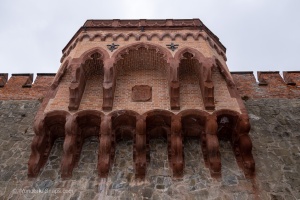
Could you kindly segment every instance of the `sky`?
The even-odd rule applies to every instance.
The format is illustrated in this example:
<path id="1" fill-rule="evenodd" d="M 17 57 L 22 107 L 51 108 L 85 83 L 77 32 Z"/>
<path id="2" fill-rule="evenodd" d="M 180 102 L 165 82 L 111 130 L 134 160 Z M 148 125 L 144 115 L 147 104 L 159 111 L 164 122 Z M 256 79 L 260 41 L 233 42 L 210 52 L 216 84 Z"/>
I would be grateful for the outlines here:
<path id="1" fill-rule="evenodd" d="M 231 71 L 293 71 L 300 70 L 300 65 L 297 60 L 300 55 L 300 11 L 300 0 L 173 0 L 87 0 L 83 1 L 75 0 L 0 0 L 0 73 L 56 73 L 59 67 L 62 50 L 76 32 L 84 23 L 88 19 L 187 19 L 198 18 L 216 35 L 227 49 L 227 65 Z"/>

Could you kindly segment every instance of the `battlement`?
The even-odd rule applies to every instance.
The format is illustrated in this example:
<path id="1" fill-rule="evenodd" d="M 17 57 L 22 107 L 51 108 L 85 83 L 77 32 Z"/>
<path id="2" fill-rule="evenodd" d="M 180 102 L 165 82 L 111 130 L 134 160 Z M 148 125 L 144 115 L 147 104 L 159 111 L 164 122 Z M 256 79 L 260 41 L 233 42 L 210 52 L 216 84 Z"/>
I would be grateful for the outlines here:
<path id="1" fill-rule="evenodd" d="M 245 99 L 274 98 L 285 98 L 289 99 L 296 98 L 300 98 L 300 71 L 284 71 L 282 77 L 279 71 L 258 71 L 257 74 L 258 83 L 253 73 L 254 72 L 230 72 L 238 89 L 240 96 Z"/>
<path id="2" fill-rule="evenodd" d="M 37 75 L 35 81 L 33 82 L 34 78 L 34 74 L 12 74 L 10 78 L 8 80 L 8 75 L 7 73 L 3 73 L 1 74 L 0 75 L 0 99 L 3 100 L 27 100 L 42 99 L 46 94 L 52 82 L 55 75 L 55 73 L 37 73 Z"/>
<path id="3" fill-rule="evenodd" d="M 252 71 L 245 71 L 243 72 L 230 72 L 238 89 L 240 96 L 245 100 L 249 99 L 272 98 L 288 98 L 286 99 L 300 98 L 300 71 L 282 71 L 282 77 L 279 71 L 257 71 L 257 81 Z M 12 74 L 8 80 L 8 73 L 0 73 L 0 100 L 23 100 L 42 99 L 48 90 L 54 78 L 55 73 L 38 73 L 34 82 L 33 81 L 33 74 Z"/>

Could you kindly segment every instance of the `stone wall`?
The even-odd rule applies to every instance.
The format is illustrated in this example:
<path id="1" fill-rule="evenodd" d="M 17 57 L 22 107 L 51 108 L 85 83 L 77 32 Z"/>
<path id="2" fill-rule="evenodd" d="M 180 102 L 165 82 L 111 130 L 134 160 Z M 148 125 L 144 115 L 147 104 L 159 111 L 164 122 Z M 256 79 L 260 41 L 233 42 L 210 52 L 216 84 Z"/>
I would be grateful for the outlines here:
<path id="1" fill-rule="evenodd" d="M 222 178 L 218 180 L 211 178 L 208 168 L 205 167 L 199 141 L 191 139 L 185 141 L 185 167 L 183 180 L 173 180 L 167 159 L 167 142 L 163 139 L 150 140 L 150 151 L 151 157 L 145 182 L 136 182 L 134 178 L 132 154 L 132 141 L 118 141 L 114 164 L 107 180 L 98 179 L 97 168 L 98 138 L 86 138 L 78 165 L 74 170 L 72 179 L 62 180 L 60 176 L 60 164 L 62 153 L 63 139 L 58 139 L 51 152 L 47 163 L 37 179 L 27 179 L 27 164 L 30 153 L 30 145 L 33 137 L 32 122 L 40 103 L 36 101 L 0 101 L 0 199 L 69 199 L 156 199 L 237 199 L 300 199 L 300 99 L 258 99 L 245 101 L 249 112 L 252 128 L 250 133 L 253 144 L 253 153 L 256 164 L 256 178 L 247 180 L 236 162 L 230 144 L 224 140 L 220 144 L 222 163 Z"/>

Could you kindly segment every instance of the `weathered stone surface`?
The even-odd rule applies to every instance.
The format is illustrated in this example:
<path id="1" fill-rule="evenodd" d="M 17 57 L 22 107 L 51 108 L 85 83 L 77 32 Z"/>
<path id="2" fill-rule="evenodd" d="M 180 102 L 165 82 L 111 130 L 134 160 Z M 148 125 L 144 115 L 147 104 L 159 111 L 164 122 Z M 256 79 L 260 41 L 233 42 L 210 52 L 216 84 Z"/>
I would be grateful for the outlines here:
<path id="1" fill-rule="evenodd" d="M 148 163 L 146 178 L 143 182 L 135 181 L 134 174 L 132 153 L 133 147 L 133 140 L 119 141 L 116 146 L 115 160 L 107 180 L 98 178 L 97 169 L 97 155 L 99 144 L 97 137 L 88 138 L 85 140 L 78 165 L 74 168 L 73 177 L 69 180 L 62 180 L 60 176 L 60 165 L 63 147 L 63 139 L 56 140 L 44 169 L 36 179 L 27 179 L 27 165 L 33 133 L 32 128 L 28 128 L 27 132 L 19 131 L 32 124 L 35 113 L 39 106 L 39 101 L 0 101 L 0 156 L 1 160 L 0 167 L 0 199 L 57 199 L 61 198 L 68 199 L 114 199 L 161 199 L 215 199 L 300 199 L 300 115 L 300 100 L 264 99 L 266 100 L 250 100 L 246 102 L 252 127 L 250 134 L 253 144 L 253 155 L 256 162 L 256 177 L 252 179 L 246 179 L 242 171 L 238 166 L 229 143 L 221 141 L 220 145 L 222 168 L 222 177 L 218 180 L 211 178 L 209 171 L 205 166 L 199 140 L 193 139 L 184 140 L 184 151 L 185 165 L 183 178 L 178 180 L 171 179 L 171 169 L 168 164 L 167 141 L 163 139 L 150 140 L 150 163 Z M 26 114 L 23 118 L 20 113 Z M 37 189 L 41 190 L 40 194 Z"/>

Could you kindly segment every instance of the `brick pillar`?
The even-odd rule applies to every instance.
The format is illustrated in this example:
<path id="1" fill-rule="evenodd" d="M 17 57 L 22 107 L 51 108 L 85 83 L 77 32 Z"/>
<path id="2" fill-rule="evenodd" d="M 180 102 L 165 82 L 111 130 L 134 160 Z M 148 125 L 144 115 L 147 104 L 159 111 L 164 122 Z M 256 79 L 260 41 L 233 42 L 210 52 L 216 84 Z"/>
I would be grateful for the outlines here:
<path id="1" fill-rule="evenodd" d="M 204 105 L 206 110 L 213 110 L 215 109 L 214 96 L 214 84 L 212 80 L 212 71 L 213 63 L 212 59 L 207 59 L 202 62 L 203 70 L 203 77 L 201 83 L 202 94 Z"/>
<path id="2" fill-rule="evenodd" d="M 170 59 L 169 63 L 170 65 L 169 84 L 169 85 L 170 105 L 172 110 L 179 110 L 180 108 L 180 89 L 178 73 L 179 67 L 179 61 L 174 59 Z"/>
<path id="3" fill-rule="evenodd" d="M 103 103 L 102 108 L 107 111 L 112 110 L 113 105 L 114 93 L 116 80 L 116 74 L 114 70 L 114 65 L 115 59 L 111 58 L 109 59 L 104 60 L 104 72 L 103 91 Z"/>
<path id="4" fill-rule="evenodd" d="M 69 97 L 69 107 L 68 105 L 69 110 L 78 110 L 84 91 L 86 83 L 86 79 L 85 74 L 80 64 L 77 64 L 73 72 L 72 73 L 73 79 L 69 87 L 70 96 Z"/>

